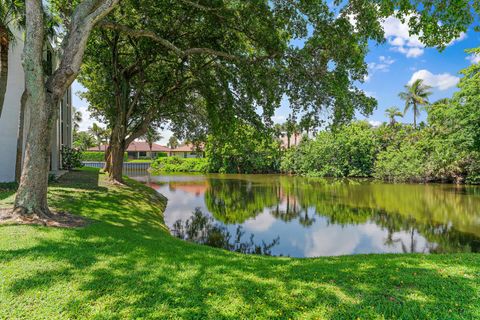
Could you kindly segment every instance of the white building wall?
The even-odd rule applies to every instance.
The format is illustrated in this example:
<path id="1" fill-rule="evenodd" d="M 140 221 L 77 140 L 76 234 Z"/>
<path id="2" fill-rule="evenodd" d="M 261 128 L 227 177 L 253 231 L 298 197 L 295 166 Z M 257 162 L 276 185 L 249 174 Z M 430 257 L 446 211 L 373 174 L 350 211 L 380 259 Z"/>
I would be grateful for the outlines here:
<path id="1" fill-rule="evenodd" d="M 7 88 L 3 111 L 0 117 L 0 182 L 10 182 L 15 180 L 15 169 L 17 142 L 19 124 L 21 99 L 24 89 L 24 74 L 21 60 L 23 49 L 23 41 L 20 33 L 17 32 L 15 44 L 10 46 L 9 57 L 9 70 Z M 65 107 L 63 112 L 59 111 L 59 118 L 63 113 L 63 139 L 60 139 L 61 129 L 61 123 L 60 118 L 54 126 L 53 125 L 51 155 L 51 170 L 54 171 L 61 169 L 61 160 L 60 153 L 62 140 L 64 145 L 70 147 L 72 142 L 72 131 L 71 90 L 68 89 L 64 99 Z M 24 139 L 26 138 L 29 123 L 25 120 L 24 129 Z M 24 118 L 28 119 L 27 110 Z M 25 140 L 23 144 L 25 147 Z"/>
<path id="2" fill-rule="evenodd" d="M 19 34 L 15 34 L 16 38 L 15 44 L 10 46 L 9 55 L 9 74 L 7 84 L 7 89 L 2 114 L 0 118 L 0 182 L 9 182 L 15 180 L 15 166 L 20 110 L 20 102 L 24 89 L 24 77 L 22 65 L 21 56 L 23 49 L 23 43 Z"/>

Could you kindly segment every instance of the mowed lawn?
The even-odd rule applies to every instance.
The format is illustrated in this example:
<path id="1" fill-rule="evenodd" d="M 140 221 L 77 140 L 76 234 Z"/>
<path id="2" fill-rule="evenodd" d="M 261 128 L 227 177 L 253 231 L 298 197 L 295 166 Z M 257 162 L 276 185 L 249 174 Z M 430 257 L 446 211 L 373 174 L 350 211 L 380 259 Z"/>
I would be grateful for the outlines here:
<path id="1" fill-rule="evenodd" d="M 110 186 L 97 170 L 84 169 L 69 174 L 50 187 L 50 206 L 93 219 L 90 225 L 81 229 L 60 229 L 35 226 L 0 226 L 0 319 L 274 319 L 480 319 L 480 254 L 429 255 L 364 255 L 311 259 L 280 258 L 242 255 L 188 243 L 171 237 L 164 224 L 162 214 L 166 203 L 155 192 L 129 179 L 124 187 Z M 4 206 L 12 202 L 13 194 L 4 192 L 0 204 Z"/>

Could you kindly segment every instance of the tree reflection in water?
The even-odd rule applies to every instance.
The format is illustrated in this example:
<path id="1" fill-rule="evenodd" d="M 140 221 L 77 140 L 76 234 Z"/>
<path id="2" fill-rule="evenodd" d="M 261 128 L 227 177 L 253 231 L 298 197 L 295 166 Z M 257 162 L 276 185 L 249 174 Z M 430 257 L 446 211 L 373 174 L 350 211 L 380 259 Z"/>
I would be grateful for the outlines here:
<path id="1" fill-rule="evenodd" d="M 240 224 L 249 219 L 253 219 L 266 210 L 276 219 L 286 222 L 296 221 L 304 227 L 311 227 L 315 222 L 315 216 L 328 218 L 328 224 L 346 226 L 373 223 L 387 231 L 387 236 L 384 242 L 385 246 L 400 244 L 402 252 L 480 252 L 480 225 L 477 223 L 480 213 L 475 204 L 480 205 L 477 189 L 445 185 L 388 184 L 365 180 L 347 180 L 311 179 L 299 177 L 275 176 L 248 176 L 244 178 L 230 179 L 209 179 L 210 187 L 206 190 L 205 199 L 207 208 L 217 220 L 225 224 Z M 417 240 L 419 234 L 429 241 L 420 248 Z M 395 238 L 395 234 L 400 232 L 408 234 L 408 240 L 401 237 Z"/>
<path id="2" fill-rule="evenodd" d="M 275 238 L 272 242 L 268 243 L 263 242 L 257 246 L 254 240 L 254 236 L 252 233 L 247 241 L 243 240 L 245 233 L 242 229 L 242 226 L 238 226 L 234 236 L 228 231 L 226 227 L 215 222 L 215 220 L 205 214 L 198 208 L 196 208 L 192 217 L 184 221 L 178 220 L 174 223 L 172 231 L 173 235 L 181 239 L 209 246 L 246 254 L 272 255 L 271 250 L 273 247 L 279 244 L 279 237 Z"/>
<path id="3" fill-rule="evenodd" d="M 254 253 L 262 250 L 254 247 L 254 242 L 260 238 L 270 239 L 278 235 L 282 236 L 282 244 L 272 250 L 276 253 L 303 255 L 315 239 L 317 247 L 323 246 L 326 251 L 316 250 L 323 255 L 342 253 L 397 252 L 480 252 L 480 187 L 431 184 L 392 184 L 369 180 L 347 179 L 342 180 L 296 177 L 277 175 L 211 175 L 195 176 L 181 175 L 156 179 L 160 193 L 171 192 L 172 200 L 176 195 L 180 201 L 171 200 L 173 205 L 166 208 L 175 212 L 173 220 L 189 218 L 184 214 L 192 211 L 199 205 L 209 218 L 202 222 L 208 233 L 188 234 L 184 221 L 176 225 L 179 237 L 235 251 L 246 251 Z M 232 226 L 240 225 L 257 236 L 246 245 L 234 244 L 237 236 Z M 353 243 L 357 242 L 348 249 L 337 250 L 343 244 Z M 333 245 L 326 237 L 316 241 L 322 235 L 332 234 Z M 225 236 L 226 227 L 233 234 Z M 271 250 L 265 246 L 268 255 Z M 239 233 L 246 238 L 240 228 Z M 257 242 L 258 248 L 264 245 Z M 195 197 L 189 198 L 190 193 Z"/>

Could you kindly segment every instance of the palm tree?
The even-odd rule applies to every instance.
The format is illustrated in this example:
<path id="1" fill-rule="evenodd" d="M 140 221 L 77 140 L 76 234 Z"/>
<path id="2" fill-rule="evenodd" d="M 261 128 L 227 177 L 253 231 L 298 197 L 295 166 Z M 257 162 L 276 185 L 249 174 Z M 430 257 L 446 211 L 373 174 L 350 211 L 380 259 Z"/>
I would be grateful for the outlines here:
<path id="1" fill-rule="evenodd" d="M 389 120 L 391 126 L 395 125 L 396 122 L 395 117 L 403 117 L 403 113 L 396 107 L 389 107 L 391 108 L 387 108 L 385 112 Z"/>
<path id="2" fill-rule="evenodd" d="M 97 123 L 93 123 L 92 127 L 89 128 L 89 131 L 95 138 L 98 148 L 99 152 L 101 150 L 101 146 L 105 139 L 106 131 L 104 128 L 100 127 Z"/>
<path id="3" fill-rule="evenodd" d="M 0 118 L 2 113 L 7 86 L 8 74 L 8 65 L 10 44 L 14 43 L 15 39 L 13 35 L 12 29 L 13 25 L 18 27 L 23 25 L 24 9 L 24 1 L 14 0 L 2 0 L 0 3 Z"/>
<path id="4" fill-rule="evenodd" d="M 72 107 L 73 119 L 73 128 L 74 132 L 78 131 L 79 127 L 79 123 L 82 122 L 83 118 L 82 113 L 79 111 L 74 107 Z"/>
<path id="5" fill-rule="evenodd" d="M 172 149 L 174 149 L 178 147 L 179 143 L 179 142 L 176 136 L 174 135 L 172 135 L 169 139 L 168 143 L 167 145 Z"/>
<path id="6" fill-rule="evenodd" d="M 400 98 L 405 101 L 405 107 L 404 114 L 412 107 L 414 115 L 414 128 L 416 128 L 416 118 L 420 113 L 420 107 L 429 104 L 428 97 L 432 94 L 429 90 L 432 88 L 429 86 L 424 84 L 422 79 L 417 79 L 410 85 L 405 85 L 405 91 L 398 94 Z"/>
<path id="7" fill-rule="evenodd" d="M 157 141 L 162 139 L 164 137 L 153 127 L 149 127 L 143 137 L 148 144 L 149 145 L 150 153 L 150 158 L 153 159 L 152 152 L 153 144 Z"/>

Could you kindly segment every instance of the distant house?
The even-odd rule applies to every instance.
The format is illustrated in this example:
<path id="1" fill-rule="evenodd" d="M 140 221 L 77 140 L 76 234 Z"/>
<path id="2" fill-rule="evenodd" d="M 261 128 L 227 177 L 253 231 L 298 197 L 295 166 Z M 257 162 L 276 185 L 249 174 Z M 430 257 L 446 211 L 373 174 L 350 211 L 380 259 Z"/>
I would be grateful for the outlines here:
<path id="1" fill-rule="evenodd" d="M 170 148 L 154 143 L 151 150 L 149 144 L 144 141 L 133 141 L 128 147 L 126 151 L 129 159 L 154 159 L 158 157 L 160 153 L 164 153 L 168 156 L 172 150 Z M 101 148 L 95 147 L 89 148 L 88 151 L 96 151 L 105 152 L 107 145 L 103 145 L 99 147 Z"/>
<path id="2" fill-rule="evenodd" d="M 170 150 L 170 156 L 174 156 L 184 158 L 203 158 L 204 156 L 204 146 L 202 145 L 196 146 L 192 144 L 185 144 Z"/>
<path id="3" fill-rule="evenodd" d="M 15 45 L 10 45 L 8 64 L 9 71 L 7 83 L 7 87 L 2 114 L 0 116 L 0 182 L 10 182 L 15 180 L 17 145 L 24 149 L 28 125 L 27 120 L 28 110 L 25 111 L 25 119 L 23 125 L 23 139 L 19 142 L 19 129 L 21 105 L 21 99 L 25 86 L 24 72 L 22 65 L 22 55 L 24 42 L 24 38 L 21 32 L 14 29 Z M 59 102 L 58 119 L 53 126 L 51 134 L 50 161 L 50 170 L 54 172 L 62 169 L 62 164 L 61 151 L 63 146 L 71 147 L 72 141 L 72 115 L 71 90 L 69 89 L 65 94 L 64 98 Z M 47 73 L 52 73 L 56 68 L 58 64 L 53 48 L 47 43 L 44 50 L 44 63 Z"/>
<path id="4" fill-rule="evenodd" d="M 164 153 L 167 156 L 173 156 L 185 158 L 200 158 L 204 157 L 203 146 L 196 147 L 190 144 L 186 144 L 173 149 L 154 143 L 151 150 L 147 142 L 141 141 L 133 141 L 128 147 L 126 151 L 129 159 L 154 159 L 158 157 L 160 153 Z M 88 151 L 97 152 L 105 152 L 107 145 L 101 145 L 100 148 L 96 147 L 89 148 Z"/>

